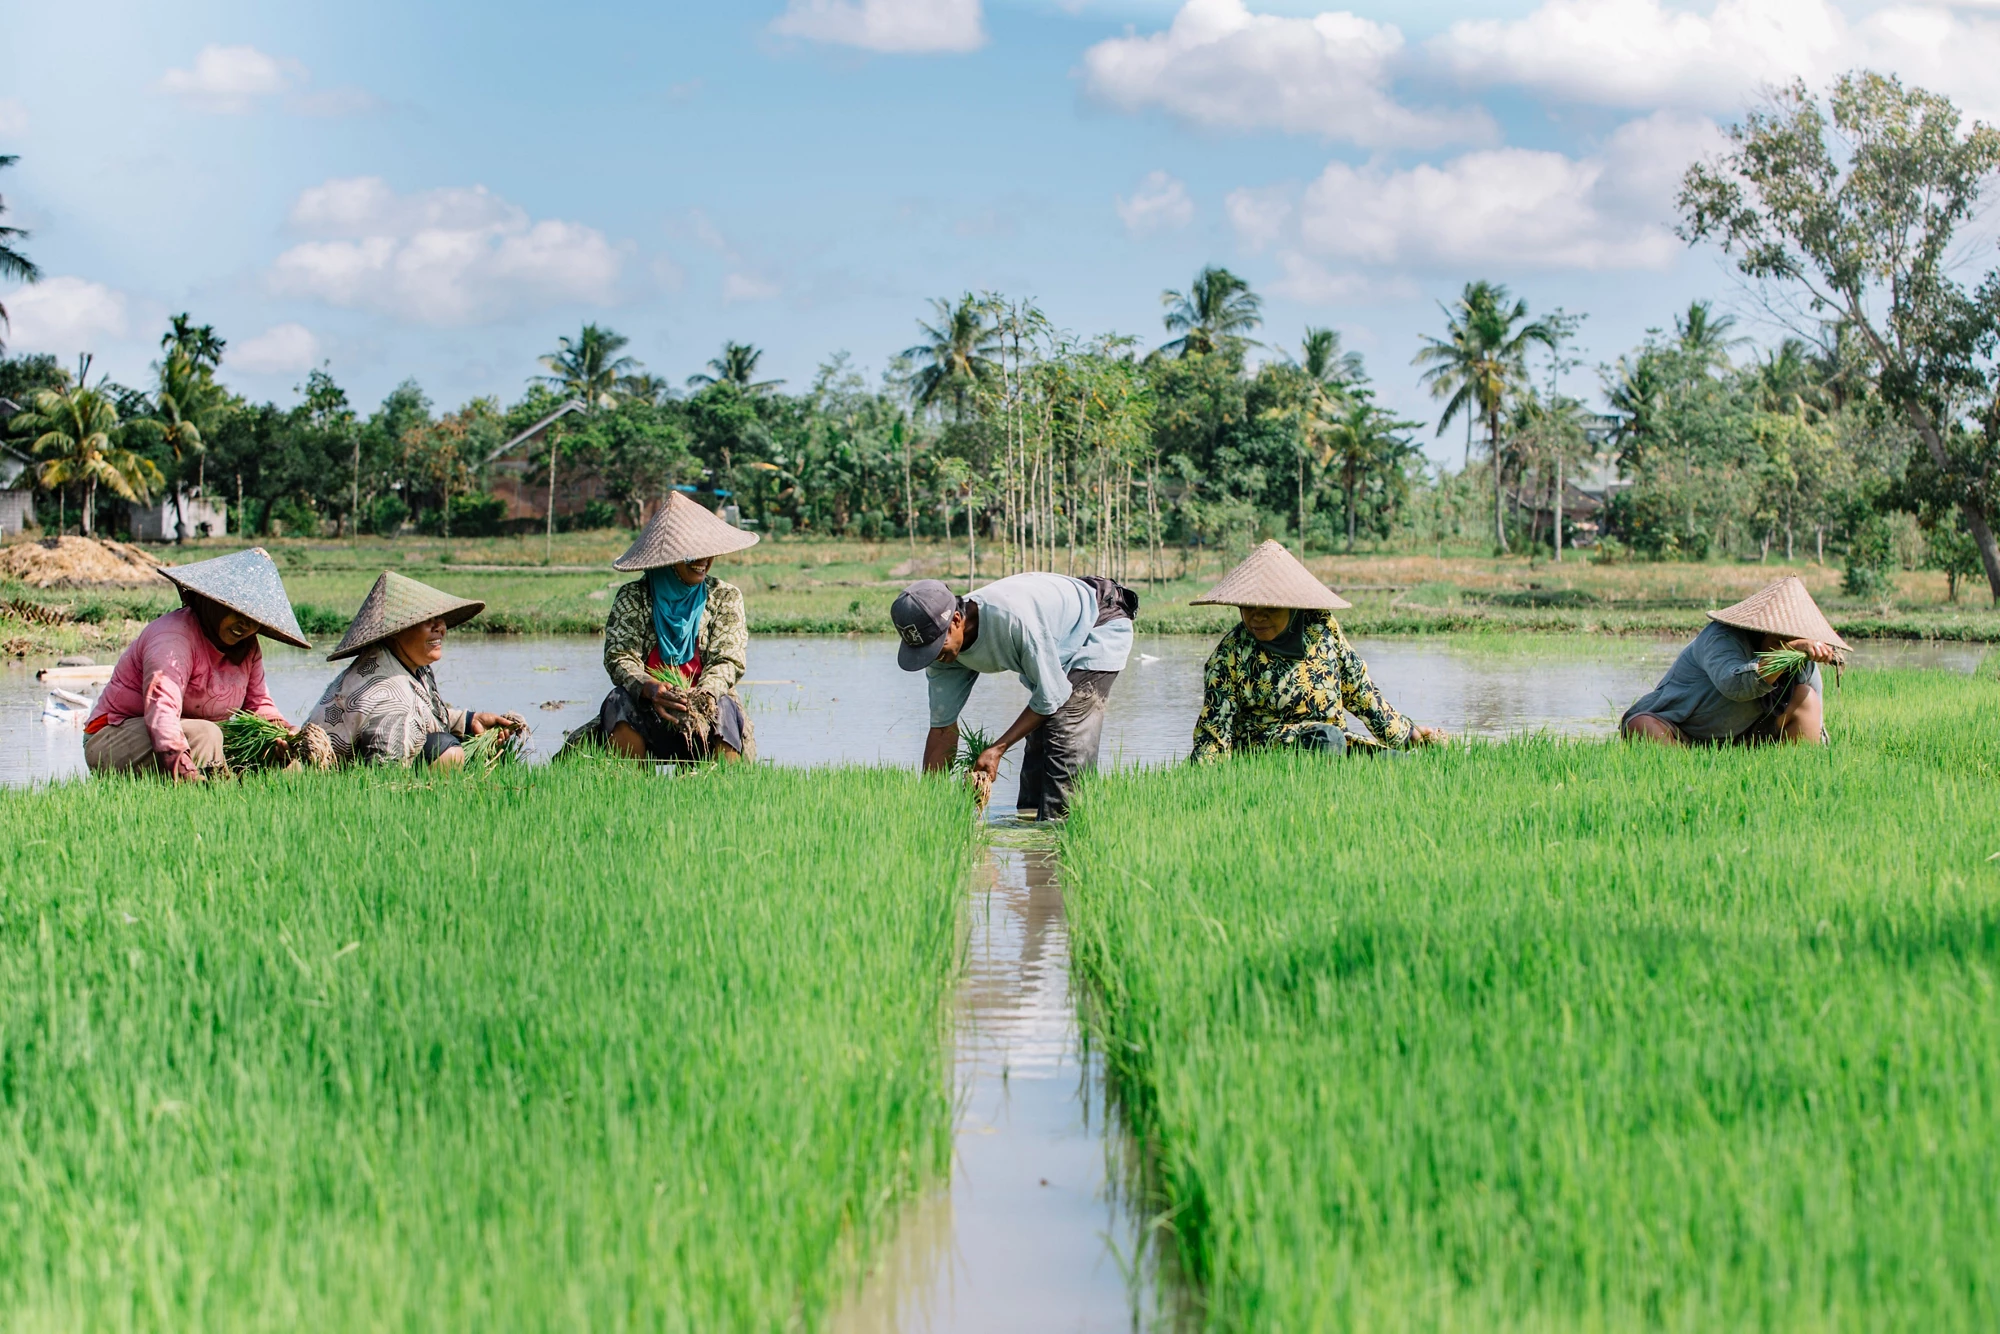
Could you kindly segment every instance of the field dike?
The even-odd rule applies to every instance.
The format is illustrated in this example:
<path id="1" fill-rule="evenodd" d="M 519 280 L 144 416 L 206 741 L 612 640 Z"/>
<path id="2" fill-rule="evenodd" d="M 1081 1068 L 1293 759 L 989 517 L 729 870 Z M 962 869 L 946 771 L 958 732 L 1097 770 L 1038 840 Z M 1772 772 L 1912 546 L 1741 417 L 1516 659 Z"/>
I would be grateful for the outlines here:
<path id="1" fill-rule="evenodd" d="M 896 770 L 754 768 L 670 779 L 589 763 L 426 777 L 401 771 L 287 775 L 173 788 L 150 780 L 72 782 L 0 793 L 0 1309 L 7 1329 L 779 1329 L 820 1327 L 903 1216 L 950 1168 L 949 1031 L 974 837 L 961 791 Z"/>
<path id="2" fill-rule="evenodd" d="M 1193 1321 L 1213 1330 L 1611 1330 L 1666 1329 L 1985 1330 L 2000 1326 L 2000 1132 L 2000 698 L 1993 680 L 1919 671 L 1851 672 L 1829 701 L 1830 748 L 1688 751 L 1539 737 L 1332 766 L 1276 756 L 1109 778 L 1083 789 L 1061 842 L 1072 942 L 1116 1103 L 1150 1149 L 1147 1209 L 1167 1234 L 1175 1268 L 1200 1290 Z"/>
<path id="3" fill-rule="evenodd" d="M 919 1331 L 1122 1330 L 1154 1323 L 1157 1289 L 1140 1214 L 1130 1207 L 1121 1165 L 1132 1159 L 1122 1127 L 1105 1106 L 1103 1062 L 1080 1037 L 1064 899 L 1052 831 L 1008 820 L 989 825 L 989 856 L 972 881 L 965 963 L 955 1009 L 957 1124 L 950 1184 L 919 1199 L 904 1215 L 895 1243 L 884 1251 L 853 1300 L 830 1323 L 836 1334 L 915 1334 Z"/>

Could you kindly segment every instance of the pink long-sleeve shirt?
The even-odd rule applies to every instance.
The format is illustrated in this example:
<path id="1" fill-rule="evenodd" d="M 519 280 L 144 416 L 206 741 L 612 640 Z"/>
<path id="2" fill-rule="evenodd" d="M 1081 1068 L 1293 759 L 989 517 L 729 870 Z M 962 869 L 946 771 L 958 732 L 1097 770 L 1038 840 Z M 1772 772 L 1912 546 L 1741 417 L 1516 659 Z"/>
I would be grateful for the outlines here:
<path id="1" fill-rule="evenodd" d="M 240 663 L 231 663 L 207 637 L 193 611 L 184 607 L 152 621 L 121 655 L 85 726 L 88 732 L 143 716 L 156 753 L 173 755 L 190 749 L 180 721 L 185 717 L 221 722 L 239 709 L 289 726 L 267 691 L 260 646 L 255 644 Z"/>

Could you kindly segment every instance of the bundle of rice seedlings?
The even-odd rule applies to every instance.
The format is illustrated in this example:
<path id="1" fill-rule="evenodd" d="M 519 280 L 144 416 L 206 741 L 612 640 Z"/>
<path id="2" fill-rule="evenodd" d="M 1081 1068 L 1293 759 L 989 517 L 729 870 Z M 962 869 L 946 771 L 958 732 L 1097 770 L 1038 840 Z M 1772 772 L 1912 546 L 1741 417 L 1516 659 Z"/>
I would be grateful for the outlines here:
<path id="1" fill-rule="evenodd" d="M 1781 647 L 1763 652 L 1757 657 L 1758 672 L 1766 681 L 1779 682 L 1794 678 L 1802 678 L 1811 670 L 1812 660 L 1804 651 L 1788 647 Z M 1837 654 L 1834 666 L 1837 687 L 1840 682 L 1840 672 L 1844 662 Z"/>
<path id="2" fill-rule="evenodd" d="M 274 752 L 277 745 L 290 739 L 291 734 L 282 724 L 245 711 L 237 711 L 219 725 L 223 735 L 225 763 L 232 771 L 242 773 L 270 767 L 276 759 Z"/>
<path id="3" fill-rule="evenodd" d="M 307 769 L 321 771 L 330 771 L 337 765 L 337 757 L 330 736 L 318 724 L 308 723 L 302 726 L 292 741 L 290 749 L 294 759 Z"/>
<path id="4" fill-rule="evenodd" d="M 951 772 L 954 777 L 965 778 L 973 789 L 977 809 L 983 813 L 990 800 L 992 777 L 974 772 L 973 767 L 981 753 L 993 744 L 993 740 L 982 729 L 961 725 L 958 748 L 952 760 Z"/>
<path id="5" fill-rule="evenodd" d="M 670 698 L 683 704 L 685 709 L 668 722 L 677 732 L 689 755 L 696 759 L 705 758 L 708 752 L 708 741 L 715 724 L 715 698 L 706 692 L 689 688 L 680 672 L 672 667 L 649 668 L 649 675 L 664 686 Z"/>
<path id="6" fill-rule="evenodd" d="M 518 730 L 490 728 L 480 734 L 466 738 L 461 744 L 468 766 L 488 770 L 520 761 L 525 733 Z"/>

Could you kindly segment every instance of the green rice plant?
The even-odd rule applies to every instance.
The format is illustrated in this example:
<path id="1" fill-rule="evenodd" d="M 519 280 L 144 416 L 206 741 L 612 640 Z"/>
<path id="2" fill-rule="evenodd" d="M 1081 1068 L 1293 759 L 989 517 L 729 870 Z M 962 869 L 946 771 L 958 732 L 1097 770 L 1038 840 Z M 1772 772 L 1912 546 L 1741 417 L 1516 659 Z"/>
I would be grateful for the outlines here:
<path id="1" fill-rule="evenodd" d="M 962 779 L 970 773 L 979 756 L 992 745 L 995 739 L 984 730 L 961 722 L 959 726 L 959 742 L 953 757 L 950 771 L 953 777 Z"/>
<path id="2" fill-rule="evenodd" d="M 1804 651 L 1786 647 L 1763 651 L 1757 659 L 1759 674 L 1769 680 L 1779 680 L 1789 676 L 1802 675 L 1810 668 L 1811 660 Z"/>
<path id="3" fill-rule="evenodd" d="M 290 738 L 291 732 L 282 724 L 245 711 L 238 711 L 219 724 L 223 739 L 225 761 L 231 770 L 240 773 L 251 772 L 271 766 L 276 758 L 276 747 Z"/>
<path id="4" fill-rule="evenodd" d="M 479 734 L 465 738 L 460 744 L 468 767 L 489 771 L 502 765 L 509 765 L 519 762 L 526 737 L 522 731 L 500 728 L 489 728 Z"/>
<path id="5" fill-rule="evenodd" d="M 1542 739 L 1424 751 L 1395 766 L 1310 764 L 1282 754 L 1102 780 L 1080 790 L 1061 844 L 1070 929 L 1118 1102 L 1151 1159 L 1144 1187 L 1209 1328 L 1294 1330 L 1990 1329 L 2000 1325 L 2000 1133 L 2000 790 L 1993 682 L 1925 672 L 1866 673 L 1830 717 L 1833 746 L 1703 750 Z"/>
<path id="6" fill-rule="evenodd" d="M 0 792 L 0 1304 L 12 1329 L 810 1329 L 822 1324 L 913 1197 L 948 1170 L 952 1140 L 949 1027 L 974 833 L 949 786 L 890 770 L 787 771 L 746 765 L 675 783 L 624 766 L 512 767 L 503 783 L 457 773 L 367 767 L 245 784 L 175 786 L 103 779 Z"/>

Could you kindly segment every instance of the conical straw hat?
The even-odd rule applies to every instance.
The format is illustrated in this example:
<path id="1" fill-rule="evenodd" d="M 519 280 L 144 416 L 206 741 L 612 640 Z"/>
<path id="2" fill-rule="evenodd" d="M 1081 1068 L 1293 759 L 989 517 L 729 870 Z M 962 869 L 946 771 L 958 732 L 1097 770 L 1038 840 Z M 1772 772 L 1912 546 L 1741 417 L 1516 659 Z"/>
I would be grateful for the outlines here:
<path id="1" fill-rule="evenodd" d="M 645 570 L 727 554 L 755 545 L 760 537 L 729 524 L 680 492 L 670 492 L 666 503 L 661 505 L 630 548 L 613 563 L 616 569 L 628 571 Z"/>
<path id="2" fill-rule="evenodd" d="M 352 656 L 411 627 L 441 616 L 450 628 L 478 615 L 484 608 L 484 602 L 459 598 L 393 571 L 384 571 L 378 578 L 337 647 L 327 656 L 330 661 Z"/>
<path id="3" fill-rule="evenodd" d="M 1728 626 L 1826 643 L 1844 649 L 1849 647 L 1828 622 L 1799 577 L 1787 576 L 1769 585 L 1750 597 L 1728 608 L 1707 613 L 1710 619 Z"/>
<path id="4" fill-rule="evenodd" d="M 1266 540 L 1203 597 L 1192 600 L 1195 605 L 1208 604 L 1314 610 L 1348 609 L 1353 605 L 1328 588 L 1279 542 Z"/>
<path id="5" fill-rule="evenodd" d="M 161 568 L 160 573 L 185 591 L 202 596 L 257 622 L 261 634 L 301 648 L 311 648 L 297 621 L 277 567 L 263 548 L 255 547 L 228 555 L 185 565 Z"/>

